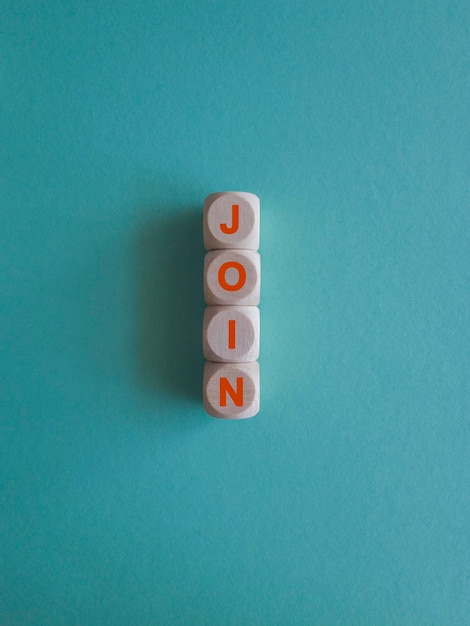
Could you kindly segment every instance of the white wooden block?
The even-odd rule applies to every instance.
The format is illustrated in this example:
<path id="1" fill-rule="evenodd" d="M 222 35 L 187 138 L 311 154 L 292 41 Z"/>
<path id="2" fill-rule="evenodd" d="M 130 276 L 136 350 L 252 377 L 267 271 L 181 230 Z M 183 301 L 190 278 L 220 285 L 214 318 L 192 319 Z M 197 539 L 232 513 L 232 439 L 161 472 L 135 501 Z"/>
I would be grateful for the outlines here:
<path id="1" fill-rule="evenodd" d="M 207 305 L 248 305 L 255 306 L 259 304 L 260 298 L 260 256 L 258 252 L 250 250 L 216 250 L 206 253 L 204 269 L 204 295 Z"/>
<path id="2" fill-rule="evenodd" d="M 205 309 L 203 324 L 203 343 L 204 355 L 207 360 L 217 362 L 237 363 L 254 361 L 258 359 L 260 338 L 260 317 L 259 308 L 252 306 L 209 306 Z"/>
<path id="3" fill-rule="evenodd" d="M 244 192 L 217 192 L 209 195 L 204 202 L 204 245 L 207 250 L 222 249 L 245 249 L 258 250 L 260 235 L 260 200 L 255 194 Z"/>
<path id="4" fill-rule="evenodd" d="M 205 412 L 214 417 L 230 419 L 239 419 L 252 417 L 259 412 L 260 390 L 259 363 L 255 362 L 245 363 L 218 363 L 206 362 L 204 370 L 203 396 Z"/>

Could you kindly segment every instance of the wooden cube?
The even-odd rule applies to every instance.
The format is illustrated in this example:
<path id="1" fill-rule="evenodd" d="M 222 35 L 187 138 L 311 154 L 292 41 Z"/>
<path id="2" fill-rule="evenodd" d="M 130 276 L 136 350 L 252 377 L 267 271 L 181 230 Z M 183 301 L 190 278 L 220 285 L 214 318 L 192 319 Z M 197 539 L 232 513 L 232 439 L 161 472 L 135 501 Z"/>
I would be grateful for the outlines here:
<path id="1" fill-rule="evenodd" d="M 204 355 L 207 360 L 217 362 L 237 363 L 254 361 L 258 359 L 260 338 L 260 316 L 259 309 L 254 306 L 209 306 L 205 309 L 203 324 L 203 345 Z"/>
<path id="2" fill-rule="evenodd" d="M 258 250 L 260 234 L 260 202 L 258 197 L 252 193 L 242 192 L 221 192 L 210 194 L 204 201 L 204 245 L 207 250 L 222 249 L 245 249 Z"/>
<path id="3" fill-rule="evenodd" d="M 207 253 L 206 252 L 204 270 L 204 295 L 206 303 L 210 305 L 248 305 L 255 306 L 259 304 L 260 298 L 260 256 L 258 252 L 250 250 L 215 250 Z"/>
<path id="4" fill-rule="evenodd" d="M 260 392 L 259 363 L 255 362 L 245 363 L 220 363 L 206 362 L 204 370 L 203 397 L 205 410 L 210 416 L 229 419 L 239 419 L 252 417 L 259 412 Z"/>

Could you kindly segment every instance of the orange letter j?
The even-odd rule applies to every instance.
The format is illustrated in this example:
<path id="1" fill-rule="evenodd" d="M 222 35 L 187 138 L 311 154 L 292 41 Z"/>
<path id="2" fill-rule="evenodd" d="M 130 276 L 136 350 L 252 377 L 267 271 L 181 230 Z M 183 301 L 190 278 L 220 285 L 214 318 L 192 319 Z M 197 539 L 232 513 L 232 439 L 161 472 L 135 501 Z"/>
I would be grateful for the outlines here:
<path id="1" fill-rule="evenodd" d="M 236 233 L 239 227 L 239 204 L 232 204 L 232 224 L 230 228 L 227 224 L 220 224 L 221 231 L 225 234 L 232 234 Z"/>

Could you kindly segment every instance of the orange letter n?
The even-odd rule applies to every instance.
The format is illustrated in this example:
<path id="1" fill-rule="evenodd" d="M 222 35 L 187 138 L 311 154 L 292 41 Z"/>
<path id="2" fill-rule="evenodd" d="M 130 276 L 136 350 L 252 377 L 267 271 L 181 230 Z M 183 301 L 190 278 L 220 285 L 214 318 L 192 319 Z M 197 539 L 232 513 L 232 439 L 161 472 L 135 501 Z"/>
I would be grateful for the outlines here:
<path id="1" fill-rule="evenodd" d="M 221 231 L 225 234 L 232 234 L 236 233 L 239 227 L 239 204 L 232 204 L 232 224 L 230 228 L 227 224 L 220 224 Z"/>
<path id="2" fill-rule="evenodd" d="M 236 392 L 232 387 L 228 379 L 224 377 L 225 378 L 220 378 L 220 407 L 227 407 L 227 394 L 229 395 L 233 402 L 235 406 L 239 407 L 243 407 L 243 377 L 237 377 L 236 382 Z"/>

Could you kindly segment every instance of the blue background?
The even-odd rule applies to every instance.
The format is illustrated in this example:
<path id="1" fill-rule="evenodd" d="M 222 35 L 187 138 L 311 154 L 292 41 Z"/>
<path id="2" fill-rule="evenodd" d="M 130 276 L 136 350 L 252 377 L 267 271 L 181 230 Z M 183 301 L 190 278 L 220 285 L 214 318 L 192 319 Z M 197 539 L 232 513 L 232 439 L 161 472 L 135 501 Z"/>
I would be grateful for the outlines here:
<path id="1" fill-rule="evenodd" d="M 1 565 L 0 620 L 1 624 L 166 625 L 465 625 L 470 622 L 469 221 L 470 4 L 466 1 L 440 2 L 363 0 L 358 2 L 243 0 L 239 1 L 25 2 L 1 2 L 0 108 L 1 368 Z M 227 422 L 206 417 L 201 406 L 202 201 L 211 191 L 239 189 L 259 194 L 262 204 L 262 410 L 254 420 Z"/>

